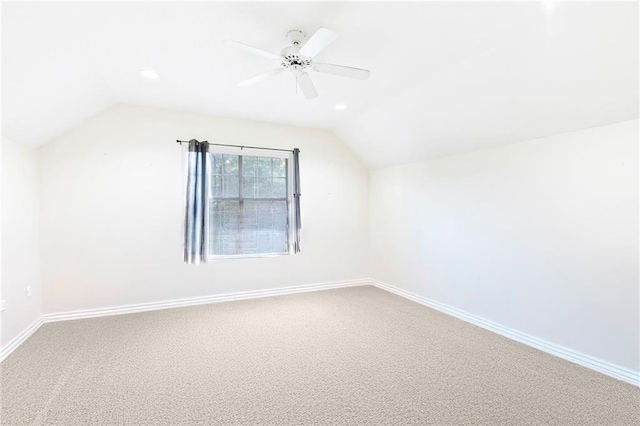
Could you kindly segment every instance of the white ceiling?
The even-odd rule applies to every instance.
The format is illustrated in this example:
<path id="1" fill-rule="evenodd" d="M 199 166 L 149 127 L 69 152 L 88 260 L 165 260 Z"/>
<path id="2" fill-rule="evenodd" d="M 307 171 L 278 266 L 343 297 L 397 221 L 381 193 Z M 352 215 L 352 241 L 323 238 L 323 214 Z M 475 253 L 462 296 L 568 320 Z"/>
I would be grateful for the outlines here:
<path id="1" fill-rule="evenodd" d="M 328 129 L 333 130 L 368 166 L 381 166 L 442 156 L 631 119 L 638 117 L 638 6 L 637 2 L 555 3 L 550 12 L 546 2 L 467 2 L 361 3 L 339 2 L 295 3 L 64 2 L 2 3 L 2 133 L 9 138 L 39 146 L 115 103 L 130 103 Z M 362 81 L 312 73 L 320 97 L 310 101 L 296 93 L 294 79 L 285 73 L 251 87 L 238 87 L 236 83 L 276 65 L 269 60 L 222 45 L 221 40 L 234 39 L 276 52 L 287 45 L 285 34 L 289 29 L 300 29 L 311 35 L 320 25 L 334 30 L 340 37 L 316 58 L 320 61 L 371 69 L 371 79 Z M 157 81 L 145 80 L 137 74 L 141 68 L 155 68 L 162 77 Z M 335 111 L 337 102 L 349 105 L 347 111 Z"/>

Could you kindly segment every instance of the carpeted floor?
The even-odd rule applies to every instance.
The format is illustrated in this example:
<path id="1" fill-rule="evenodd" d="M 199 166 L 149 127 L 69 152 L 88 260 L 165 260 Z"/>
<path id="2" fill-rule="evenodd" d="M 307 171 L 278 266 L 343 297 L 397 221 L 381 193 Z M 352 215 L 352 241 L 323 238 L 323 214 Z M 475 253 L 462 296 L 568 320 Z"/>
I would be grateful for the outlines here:
<path id="1" fill-rule="evenodd" d="M 640 389 L 528 347 L 373 287 L 364 286 L 210 305 L 46 324 L 1 364 L 1 425 L 28 425 L 322 425 L 327 424 L 466 425 L 637 425 L 640 418 Z"/>

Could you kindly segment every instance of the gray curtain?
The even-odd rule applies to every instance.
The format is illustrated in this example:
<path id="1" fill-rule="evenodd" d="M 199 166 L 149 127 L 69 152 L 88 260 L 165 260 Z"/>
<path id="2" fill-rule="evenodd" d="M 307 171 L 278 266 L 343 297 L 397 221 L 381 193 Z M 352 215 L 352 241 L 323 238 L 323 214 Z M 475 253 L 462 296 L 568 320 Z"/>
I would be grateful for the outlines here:
<path id="1" fill-rule="evenodd" d="M 302 226 L 300 207 L 300 199 L 301 195 L 300 188 L 299 156 L 299 149 L 293 149 L 293 195 L 294 221 L 294 234 L 293 249 L 294 253 L 300 253 L 300 238 Z"/>
<path id="2" fill-rule="evenodd" d="M 207 261 L 208 217 L 208 192 L 210 167 L 209 152 L 209 143 L 190 140 L 188 145 L 187 162 L 187 177 L 184 242 L 184 262 L 191 264 L 198 264 Z"/>

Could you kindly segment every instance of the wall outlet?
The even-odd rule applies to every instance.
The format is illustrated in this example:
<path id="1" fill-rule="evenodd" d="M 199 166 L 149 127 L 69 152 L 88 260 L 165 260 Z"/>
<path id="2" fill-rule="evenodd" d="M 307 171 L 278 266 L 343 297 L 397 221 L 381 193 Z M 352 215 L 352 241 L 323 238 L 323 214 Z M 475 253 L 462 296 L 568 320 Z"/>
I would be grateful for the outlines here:
<path id="1" fill-rule="evenodd" d="M 27 297 L 31 297 L 32 293 L 31 287 L 29 286 L 27 286 L 26 289 L 26 293 Z"/>
<path id="2" fill-rule="evenodd" d="M 5 310 L 6 302 L 5 300 L 1 300 L 0 303 L 0 312 L 4 311 Z"/>

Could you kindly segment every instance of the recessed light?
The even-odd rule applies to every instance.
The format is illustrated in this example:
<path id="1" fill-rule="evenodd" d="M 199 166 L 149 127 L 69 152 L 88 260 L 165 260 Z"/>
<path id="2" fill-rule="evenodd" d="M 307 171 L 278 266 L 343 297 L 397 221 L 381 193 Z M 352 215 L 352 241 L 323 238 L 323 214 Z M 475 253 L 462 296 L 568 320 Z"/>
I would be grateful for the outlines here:
<path id="1" fill-rule="evenodd" d="M 343 110 L 347 109 L 347 105 L 345 104 L 336 104 L 335 107 L 336 110 Z"/>
<path id="2" fill-rule="evenodd" d="M 159 78 L 159 74 L 155 71 L 150 69 L 144 69 L 138 72 L 143 77 L 149 79 L 157 79 Z"/>

